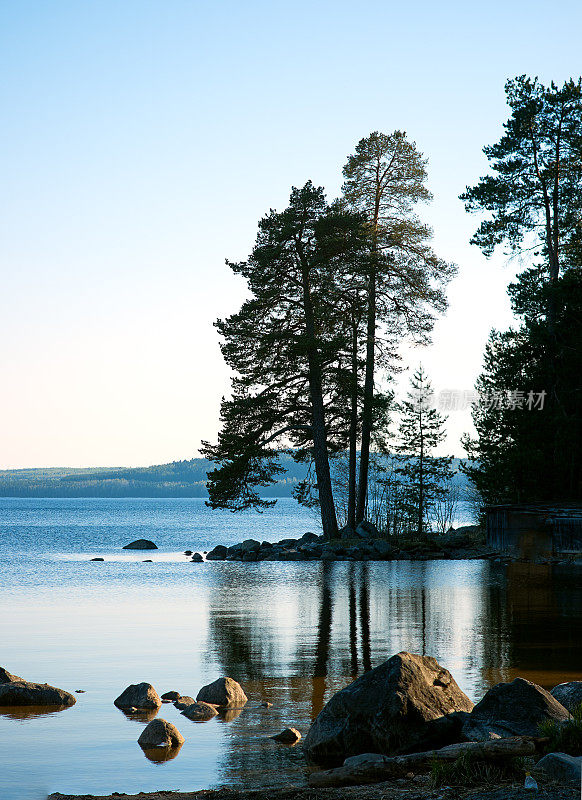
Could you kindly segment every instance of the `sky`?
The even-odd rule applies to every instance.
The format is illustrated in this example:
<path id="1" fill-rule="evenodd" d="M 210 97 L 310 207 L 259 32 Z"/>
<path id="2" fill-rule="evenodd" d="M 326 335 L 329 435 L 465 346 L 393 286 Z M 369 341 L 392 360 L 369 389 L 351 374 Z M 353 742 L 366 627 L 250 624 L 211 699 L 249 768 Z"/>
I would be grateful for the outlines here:
<path id="1" fill-rule="evenodd" d="M 214 440 L 218 431 L 220 398 L 228 392 L 229 376 L 221 357 L 213 321 L 236 311 L 246 295 L 244 283 L 227 269 L 224 259 L 243 260 L 252 248 L 259 219 L 271 208 L 283 209 L 291 188 L 311 179 L 333 197 L 341 191 L 341 168 L 359 140 L 373 131 L 405 130 L 427 158 L 432 204 L 419 212 L 433 226 L 435 251 L 458 265 L 459 273 L 448 289 L 449 311 L 435 326 L 432 346 L 405 352 L 411 368 L 422 362 L 436 389 L 470 390 L 479 372 L 489 330 L 508 327 L 512 320 L 505 289 L 521 266 L 499 252 L 488 260 L 468 241 L 479 220 L 467 214 L 457 195 L 488 171 L 481 147 L 498 140 L 507 115 L 503 83 L 522 73 L 558 82 L 580 75 L 581 4 L 559 1 L 549 15 L 547 3 L 498 0 L 486 3 L 442 2 L 393 3 L 386 0 L 199 2 L 195 0 L 1 0 L 0 5 L 0 141 L 0 338 L 0 468 L 146 465 L 196 457 L 201 439 Z M 468 410 L 450 413 L 444 452 L 463 456 L 459 436 L 471 426 Z M 398 379 L 403 391 L 409 373 Z"/>

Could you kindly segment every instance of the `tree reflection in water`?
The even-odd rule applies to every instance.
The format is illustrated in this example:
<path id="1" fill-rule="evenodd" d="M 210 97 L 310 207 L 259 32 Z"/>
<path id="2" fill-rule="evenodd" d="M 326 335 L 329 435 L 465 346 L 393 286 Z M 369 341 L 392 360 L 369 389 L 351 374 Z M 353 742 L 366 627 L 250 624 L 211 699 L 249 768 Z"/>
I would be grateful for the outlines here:
<path id="1" fill-rule="evenodd" d="M 331 695 L 358 676 L 403 649 L 435 657 L 451 671 L 463 690 L 477 701 L 492 683 L 522 675 L 549 686 L 567 679 L 582 678 L 581 653 L 582 588 L 574 575 L 548 567 L 523 569 L 525 565 L 496 566 L 484 561 L 436 562 L 354 562 L 227 564 L 216 570 L 209 605 L 209 642 L 214 661 L 209 660 L 209 680 L 226 673 L 241 681 L 250 699 L 242 715 L 227 725 L 221 769 L 224 780 L 265 784 L 266 773 L 274 783 L 287 783 L 302 774 L 303 764 L 297 750 L 272 743 L 267 737 L 290 725 L 304 733 Z M 257 701 L 264 698 L 274 703 L 272 709 L 259 709 Z"/>

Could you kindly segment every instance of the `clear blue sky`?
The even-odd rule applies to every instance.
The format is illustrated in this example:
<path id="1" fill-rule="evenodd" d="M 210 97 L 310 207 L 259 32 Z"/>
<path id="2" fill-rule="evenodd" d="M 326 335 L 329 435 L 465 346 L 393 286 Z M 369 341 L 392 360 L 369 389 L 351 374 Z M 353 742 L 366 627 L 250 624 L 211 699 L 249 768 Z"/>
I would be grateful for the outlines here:
<path id="1" fill-rule="evenodd" d="M 480 148 L 498 138 L 507 115 L 503 87 L 506 78 L 524 73 L 559 82 L 580 74 L 580 3 L 492 2 L 393 3 L 368 0 L 357 2 L 197 2 L 193 0 L 42 0 L 4 0 L 0 5 L 1 190 L 0 195 L 2 288 L 0 315 L 2 390 L 0 397 L 0 467 L 150 464 L 194 456 L 201 439 L 216 436 L 219 400 L 229 384 L 211 321 L 236 310 L 245 292 L 223 263 L 245 257 L 254 241 L 257 220 L 271 207 L 283 208 L 291 187 L 311 179 L 334 195 L 340 190 L 342 165 L 358 140 L 373 130 L 404 129 L 429 159 L 430 185 L 436 199 L 423 215 L 433 224 L 438 254 L 457 262 L 461 271 L 450 289 L 450 311 L 436 327 L 433 348 L 412 353 L 412 362 L 423 361 L 437 388 L 471 389 L 490 327 L 511 322 L 504 289 L 517 267 L 500 254 L 487 262 L 467 241 L 477 221 L 467 216 L 456 196 L 487 169 Z M 448 451 L 460 454 L 459 434 L 469 426 L 468 414 L 451 414 Z"/>

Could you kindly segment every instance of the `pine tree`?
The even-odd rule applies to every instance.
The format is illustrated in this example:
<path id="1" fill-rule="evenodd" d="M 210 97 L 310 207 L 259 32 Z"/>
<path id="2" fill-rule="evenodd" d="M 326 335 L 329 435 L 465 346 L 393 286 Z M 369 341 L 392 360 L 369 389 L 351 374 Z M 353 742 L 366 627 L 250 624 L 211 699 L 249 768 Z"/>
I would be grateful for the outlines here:
<path id="1" fill-rule="evenodd" d="M 313 460 L 324 534 L 331 539 L 338 534 L 330 474 L 329 455 L 346 446 L 346 397 L 342 380 L 342 359 L 350 350 L 350 342 L 346 340 L 341 305 L 338 301 L 338 278 L 342 273 L 342 265 L 354 259 L 356 254 L 365 247 L 366 237 L 362 216 L 326 204 L 324 193 L 309 182 L 301 189 L 293 189 L 288 208 L 280 214 L 273 211 L 260 222 L 256 245 L 247 261 L 230 265 L 233 271 L 246 279 L 251 296 L 237 314 L 215 323 L 224 341 L 221 346 L 224 358 L 235 374 L 232 383 L 232 396 L 221 403 L 222 428 L 216 445 L 203 443 L 203 454 L 219 466 L 208 474 L 209 506 L 234 510 L 252 507 L 259 509 L 272 504 L 258 496 L 257 487 L 271 485 L 283 470 L 277 458 L 278 449 L 289 448 L 297 460 Z M 308 501 L 309 487 L 300 487 L 300 499 Z"/>
<path id="2" fill-rule="evenodd" d="M 446 494 L 453 474 L 452 457 L 435 457 L 432 452 L 444 440 L 445 434 L 444 427 L 446 420 L 431 404 L 433 391 L 421 365 L 411 378 L 410 387 L 407 397 L 400 405 L 401 419 L 399 427 L 399 440 L 397 448 L 399 464 L 395 472 L 400 476 L 403 496 L 402 507 L 410 529 L 420 537 L 426 532 L 429 512 L 431 504 L 443 498 Z"/>
<path id="3" fill-rule="evenodd" d="M 370 231 L 370 257 L 367 261 L 365 308 L 365 371 L 361 420 L 361 448 L 356 517 L 358 523 L 365 517 L 370 454 L 374 425 L 375 387 L 378 364 L 390 357 L 390 343 L 405 334 L 419 342 L 426 342 L 434 320 L 434 313 L 445 311 L 446 303 L 443 287 L 454 274 L 456 268 L 436 256 L 430 245 L 431 229 L 420 221 L 415 211 L 416 204 L 431 200 L 431 195 L 426 186 L 426 161 L 401 130 L 388 135 L 374 132 L 359 142 L 353 155 L 349 156 L 343 171 L 345 179 L 343 194 L 350 207 L 365 214 Z"/>

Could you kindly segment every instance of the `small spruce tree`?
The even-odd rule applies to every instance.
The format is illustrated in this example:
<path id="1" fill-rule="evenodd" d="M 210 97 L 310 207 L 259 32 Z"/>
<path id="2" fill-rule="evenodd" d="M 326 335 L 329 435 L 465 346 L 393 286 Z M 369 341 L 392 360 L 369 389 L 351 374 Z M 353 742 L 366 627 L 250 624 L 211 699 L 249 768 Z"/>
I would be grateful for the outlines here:
<path id="1" fill-rule="evenodd" d="M 420 538 L 427 532 L 427 521 L 431 504 L 445 497 L 453 473 L 452 457 L 434 457 L 433 452 L 445 437 L 444 427 L 446 420 L 431 404 L 433 393 L 431 384 L 420 365 L 411 379 L 410 388 L 406 399 L 399 406 L 401 417 L 399 428 L 399 441 L 397 445 L 398 465 L 395 470 L 402 482 L 402 510 L 406 520 L 405 526 L 410 532 L 414 531 Z"/>

